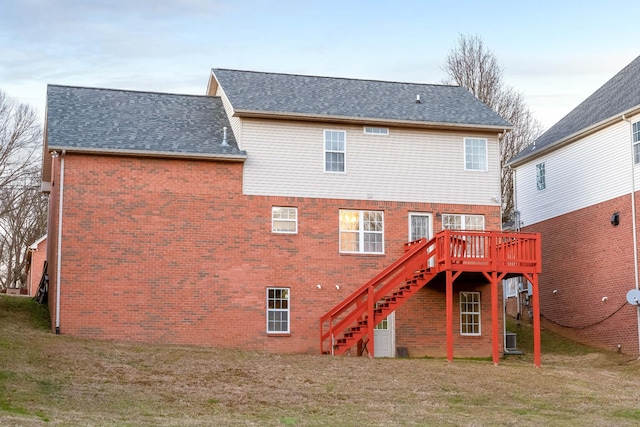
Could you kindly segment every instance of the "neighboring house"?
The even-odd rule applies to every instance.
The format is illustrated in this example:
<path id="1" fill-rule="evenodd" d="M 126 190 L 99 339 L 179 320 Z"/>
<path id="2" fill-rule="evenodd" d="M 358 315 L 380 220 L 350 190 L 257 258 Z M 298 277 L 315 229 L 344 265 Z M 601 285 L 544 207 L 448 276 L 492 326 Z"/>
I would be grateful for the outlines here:
<path id="1" fill-rule="evenodd" d="M 54 329 L 59 333 L 96 338 L 218 346 L 278 352 L 358 352 L 393 357 L 397 348 L 412 356 L 498 356 L 502 349 L 502 297 L 496 282 L 507 274 L 526 272 L 530 280 L 537 282 L 536 236 L 521 237 L 531 249 L 525 268 L 510 258 L 510 269 L 496 268 L 521 241 L 500 235 L 499 136 L 511 126 L 461 87 L 291 75 L 215 69 L 211 74 L 206 97 L 52 85 L 48 86 L 43 188 L 50 189 L 48 248 L 49 301 Z M 355 297 L 362 285 L 380 273 L 388 292 L 395 285 L 398 310 L 389 309 L 388 298 L 357 298 L 360 336 L 332 324 L 329 343 L 320 326 L 352 315 L 332 308 Z M 441 240 L 404 246 L 409 241 L 434 238 L 442 229 L 495 231 L 479 235 L 440 233 Z M 414 279 L 401 304 L 400 279 Z M 376 332 L 367 334 L 368 320 L 375 317 Z"/>
<path id="2" fill-rule="evenodd" d="M 26 273 L 26 284 L 28 295 L 32 297 L 36 296 L 44 270 L 46 259 L 47 237 L 45 234 L 27 248 L 26 261 L 26 265 L 25 269 Z"/>
<path id="3" fill-rule="evenodd" d="M 543 319 L 547 326 L 580 341 L 608 349 L 637 355 L 640 317 L 638 307 L 627 303 L 626 296 L 629 291 L 638 288 L 638 191 L 640 187 L 640 56 L 622 70 L 546 132 L 532 145 L 509 162 L 515 173 L 516 209 L 523 230 L 541 232 L 543 240 L 543 273 L 540 277 L 540 300 Z"/>

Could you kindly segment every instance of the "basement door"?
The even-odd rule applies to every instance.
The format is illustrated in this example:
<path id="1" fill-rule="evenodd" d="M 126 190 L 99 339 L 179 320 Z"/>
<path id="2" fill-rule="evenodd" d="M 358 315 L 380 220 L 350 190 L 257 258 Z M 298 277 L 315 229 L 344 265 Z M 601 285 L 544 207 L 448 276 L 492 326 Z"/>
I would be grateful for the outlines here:
<path id="1" fill-rule="evenodd" d="M 389 316 L 379 323 L 374 329 L 374 357 L 395 357 L 395 312 L 392 312 Z"/>

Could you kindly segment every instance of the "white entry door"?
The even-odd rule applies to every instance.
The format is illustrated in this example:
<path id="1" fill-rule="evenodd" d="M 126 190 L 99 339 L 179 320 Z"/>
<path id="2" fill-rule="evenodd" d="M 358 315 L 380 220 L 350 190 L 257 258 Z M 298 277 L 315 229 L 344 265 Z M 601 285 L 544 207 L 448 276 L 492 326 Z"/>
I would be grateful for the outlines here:
<path id="1" fill-rule="evenodd" d="M 389 316 L 377 325 L 374 329 L 374 357 L 395 357 L 395 312 L 392 312 Z"/>

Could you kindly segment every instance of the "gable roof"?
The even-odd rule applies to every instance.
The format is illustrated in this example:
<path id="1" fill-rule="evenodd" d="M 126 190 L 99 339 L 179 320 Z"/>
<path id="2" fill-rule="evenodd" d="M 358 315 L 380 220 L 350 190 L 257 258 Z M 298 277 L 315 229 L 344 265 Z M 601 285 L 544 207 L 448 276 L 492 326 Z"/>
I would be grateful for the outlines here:
<path id="1" fill-rule="evenodd" d="M 215 93 L 215 86 L 219 85 L 229 100 L 236 116 L 273 117 L 284 117 L 309 120 L 337 120 L 375 123 L 379 122 L 426 126 L 455 127 L 468 127 L 497 130 L 511 129 L 511 125 L 465 89 L 458 86 L 437 85 L 311 76 L 222 69 L 213 69 L 210 91 Z M 419 94 L 421 103 L 415 102 Z"/>
<path id="2" fill-rule="evenodd" d="M 144 155 L 166 155 L 211 158 L 224 158 L 241 160 L 246 158 L 246 153 L 239 150 L 220 97 L 185 95 L 54 85 L 49 85 L 47 90 L 46 133 L 45 141 L 49 151 L 63 149 L 71 151 L 114 153 L 130 153 Z M 223 136 L 223 127 L 227 127 L 227 147 L 222 146 Z"/>
<path id="3" fill-rule="evenodd" d="M 581 134 L 598 128 L 620 118 L 622 114 L 629 113 L 640 108 L 640 55 L 601 87 L 543 134 L 531 145 L 527 147 L 509 162 L 509 164 L 518 164 L 530 157 L 534 157 L 539 153 L 546 151 Z"/>

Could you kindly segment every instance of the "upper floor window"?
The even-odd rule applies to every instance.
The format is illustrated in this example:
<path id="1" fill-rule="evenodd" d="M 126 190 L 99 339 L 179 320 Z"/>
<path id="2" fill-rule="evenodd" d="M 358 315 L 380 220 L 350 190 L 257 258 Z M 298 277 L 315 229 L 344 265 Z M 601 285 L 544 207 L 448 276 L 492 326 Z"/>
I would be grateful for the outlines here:
<path id="1" fill-rule="evenodd" d="M 384 253 L 384 235 L 383 212 L 376 211 L 340 210 L 339 214 L 340 218 L 340 252 L 345 253 L 369 253 L 380 254 Z"/>
<path id="2" fill-rule="evenodd" d="M 537 190 L 543 190 L 546 188 L 545 167 L 545 163 L 543 162 L 536 165 L 536 176 Z"/>
<path id="3" fill-rule="evenodd" d="M 481 138 L 464 138 L 465 171 L 466 170 L 487 171 L 487 139 Z"/>
<path id="4" fill-rule="evenodd" d="M 280 207 L 274 206 L 272 209 L 272 233 L 280 233 L 297 234 L 297 208 L 293 207 Z"/>
<path id="5" fill-rule="evenodd" d="M 479 292 L 460 292 L 460 331 L 461 335 L 481 335 L 481 326 L 480 319 L 481 315 L 480 294 Z"/>
<path id="6" fill-rule="evenodd" d="M 473 215 L 451 214 L 442 214 L 442 225 L 443 229 L 459 230 L 484 231 L 484 215 Z"/>
<path id="7" fill-rule="evenodd" d="M 289 288 L 267 288 L 267 333 L 290 333 L 289 320 L 290 316 L 289 297 Z"/>
<path id="8" fill-rule="evenodd" d="M 369 135 L 389 135 L 389 130 L 388 128 L 380 127 L 364 127 L 364 134 Z"/>
<path id="9" fill-rule="evenodd" d="M 633 127 L 632 131 L 633 137 L 633 142 L 634 160 L 635 164 L 639 164 L 640 162 L 640 121 L 633 123 Z"/>
<path id="10" fill-rule="evenodd" d="M 325 164 L 325 172 L 332 172 L 343 173 L 345 172 L 346 142 L 346 131 L 328 130 L 324 130 L 324 142 Z"/>

